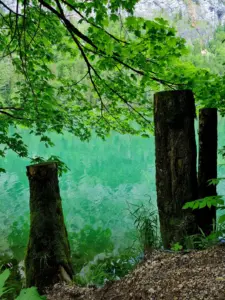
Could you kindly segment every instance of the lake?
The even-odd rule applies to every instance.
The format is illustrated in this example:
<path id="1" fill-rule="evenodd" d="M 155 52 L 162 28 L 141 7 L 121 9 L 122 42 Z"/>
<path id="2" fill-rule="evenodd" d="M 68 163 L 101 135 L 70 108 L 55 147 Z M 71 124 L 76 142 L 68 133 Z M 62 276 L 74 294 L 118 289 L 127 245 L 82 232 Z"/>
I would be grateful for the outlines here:
<path id="1" fill-rule="evenodd" d="M 114 133 L 105 141 L 93 136 L 90 142 L 82 142 L 77 138 L 68 133 L 62 135 L 50 134 L 56 147 L 47 149 L 44 145 L 40 143 L 38 137 L 30 136 L 26 130 L 22 130 L 24 138 L 29 147 L 29 156 L 37 155 L 47 157 L 57 154 L 68 166 L 71 170 L 59 178 L 62 201 L 66 223 L 70 238 L 74 242 L 73 235 L 80 232 L 85 226 L 97 230 L 104 230 L 108 228 L 111 230 L 111 236 L 115 249 L 129 247 L 136 233 L 133 219 L 129 210 L 132 206 L 131 203 L 139 205 L 143 202 L 148 208 L 150 199 L 154 210 L 156 206 L 154 137 L 145 138 Z M 0 200 L 0 253 L 9 252 L 19 260 L 23 259 L 29 230 L 29 195 L 28 180 L 26 176 L 26 166 L 30 161 L 20 158 L 10 151 L 0 166 L 6 169 L 7 173 L 0 176 L 1 195 Z M 218 149 L 225 145 L 225 119 L 219 118 L 219 132 Z M 218 178 L 225 175 L 225 167 L 220 165 L 224 161 L 219 157 L 218 162 Z M 222 181 L 218 186 L 218 193 L 225 196 L 225 186 Z"/>

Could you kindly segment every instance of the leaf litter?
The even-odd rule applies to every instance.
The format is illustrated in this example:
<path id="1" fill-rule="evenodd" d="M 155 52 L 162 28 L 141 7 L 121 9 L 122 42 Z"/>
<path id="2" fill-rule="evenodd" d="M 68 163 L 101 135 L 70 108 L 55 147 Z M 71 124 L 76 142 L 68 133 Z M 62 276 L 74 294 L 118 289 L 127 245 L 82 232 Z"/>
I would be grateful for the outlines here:
<path id="1" fill-rule="evenodd" d="M 70 286 L 62 284 L 56 284 L 48 293 L 47 299 L 52 300 L 147 300 L 217 300 L 215 299 L 225 300 L 225 245 L 218 245 L 201 251 L 194 250 L 187 253 L 177 252 L 154 251 L 146 255 L 144 260 L 130 273 L 120 280 L 106 283 L 103 288 L 87 287 Z"/>

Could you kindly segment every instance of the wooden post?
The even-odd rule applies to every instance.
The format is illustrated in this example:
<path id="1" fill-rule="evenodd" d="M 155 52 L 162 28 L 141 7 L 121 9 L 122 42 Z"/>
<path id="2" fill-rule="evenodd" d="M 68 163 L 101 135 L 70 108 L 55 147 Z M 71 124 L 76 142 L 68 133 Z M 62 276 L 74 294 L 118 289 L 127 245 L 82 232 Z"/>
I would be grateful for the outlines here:
<path id="1" fill-rule="evenodd" d="M 182 207 L 187 201 L 197 200 L 197 185 L 196 162 L 196 147 L 194 126 L 195 110 L 195 105 L 192 91 L 188 90 L 181 90 L 177 91 L 168 91 L 156 93 L 154 97 L 155 142 L 156 164 L 156 177 L 157 199 L 159 214 L 161 235 L 164 248 L 169 248 L 173 242 L 182 242 L 185 234 L 192 234 L 196 232 L 196 226 L 194 214 L 188 210 L 183 210 Z"/>
<path id="2" fill-rule="evenodd" d="M 46 163 L 33 165 L 27 167 L 27 175 L 29 180 L 30 190 L 30 232 L 28 248 L 25 260 L 26 280 L 27 287 L 36 286 L 41 294 L 45 288 L 59 281 L 71 281 L 73 275 L 73 271 L 70 256 L 70 248 L 66 229 L 64 221 L 61 201 L 58 180 L 57 167 L 57 163 L 53 162 Z"/>
<path id="3" fill-rule="evenodd" d="M 198 198 L 201 199 L 209 196 L 213 196 L 217 195 L 216 189 L 216 185 L 209 185 L 208 180 L 215 178 L 217 178 L 217 108 L 205 108 L 200 110 L 199 115 L 199 152 L 198 175 Z M 206 235 L 209 235 L 213 228 L 213 221 L 216 221 L 216 209 L 214 206 L 210 208 L 206 207 L 202 209 L 195 211 L 197 223 Z"/>

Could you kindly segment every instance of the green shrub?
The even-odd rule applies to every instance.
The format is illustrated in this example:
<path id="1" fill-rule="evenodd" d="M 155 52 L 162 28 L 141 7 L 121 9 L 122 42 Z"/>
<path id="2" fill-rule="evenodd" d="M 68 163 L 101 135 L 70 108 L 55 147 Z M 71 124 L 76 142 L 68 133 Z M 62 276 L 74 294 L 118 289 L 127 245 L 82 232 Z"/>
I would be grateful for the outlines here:
<path id="1" fill-rule="evenodd" d="M 9 269 L 5 269 L 0 275 L 0 299 L 4 300 L 8 300 L 8 293 L 10 293 L 13 289 L 12 287 L 8 286 L 7 285 L 7 280 L 8 280 L 10 276 L 10 272 Z M 15 300 L 44 300 L 47 298 L 39 295 L 36 288 L 34 287 L 32 287 L 27 289 L 22 289 L 19 295 Z"/>
<path id="2" fill-rule="evenodd" d="M 7 300 L 14 300 L 19 293 L 22 287 L 21 275 L 20 274 L 18 265 L 18 261 L 15 259 L 9 258 L 11 257 L 4 255 L 6 256 L 0 256 L 0 273 L 6 272 L 3 274 L 8 274 L 8 272 L 10 273 L 6 280 L 6 281 L 5 285 L 10 287 L 10 288 L 7 292 Z"/>
<path id="3" fill-rule="evenodd" d="M 218 222 L 214 221 L 213 231 L 212 231 L 210 235 L 206 236 L 200 227 L 199 229 L 201 233 L 189 236 L 186 236 L 184 240 L 184 244 L 185 248 L 192 249 L 205 249 L 218 243 L 218 239 L 219 237 L 224 235 L 225 231 L 225 214 L 224 214 L 219 217 Z M 215 206 L 217 211 L 220 210 L 225 210 L 224 201 L 222 197 L 223 196 L 210 196 L 202 199 L 197 200 L 189 202 L 186 203 L 183 207 L 183 209 L 193 209 L 191 210 L 199 209 L 203 209 L 204 207 L 208 207 Z M 222 178 L 220 179 L 210 180 L 210 184 L 217 184 L 220 180 L 224 179 Z"/>
<path id="4" fill-rule="evenodd" d="M 10 228 L 10 231 L 7 237 L 7 242 L 8 240 L 9 247 L 12 252 L 13 257 L 20 261 L 24 259 L 25 252 L 28 242 L 30 226 L 29 223 L 29 216 L 27 215 L 25 216 L 19 216 L 12 224 Z"/>
<path id="5" fill-rule="evenodd" d="M 123 277 L 131 271 L 136 265 L 140 260 L 138 254 L 132 251 L 124 251 L 115 256 L 106 257 L 102 259 L 98 259 L 95 263 L 91 264 L 90 265 L 86 274 L 82 276 L 79 274 L 74 278 L 76 283 L 84 286 L 90 284 L 94 285 L 101 286 L 107 281 L 117 280 Z"/>
<path id="6" fill-rule="evenodd" d="M 104 229 L 100 227 L 96 229 L 88 225 L 79 232 L 75 234 L 69 233 L 72 256 L 72 262 L 76 268 L 76 272 L 80 272 L 81 269 L 91 261 L 92 261 L 97 254 L 103 253 L 108 254 L 113 252 L 114 246 L 113 242 L 111 238 L 111 233 L 110 229 Z"/>
<path id="7" fill-rule="evenodd" d="M 171 248 L 171 250 L 177 252 L 182 250 L 183 248 L 183 246 L 178 242 L 174 244 L 173 244 Z"/>
<path id="8" fill-rule="evenodd" d="M 150 200 L 149 203 L 148 208 L 147 206 L 143 204 L 138 205 L 130 204 L 136 209 L 130 209 L 130 212 L 134 219 L 134 223 L 138 231 L 139 235 L 139 240 L 143 250 L 145 251 L 149 251 L 155 249 L 159 249 L 161 246 L 161 238 L 160 234 L 158 216 L 157 211 L 153 209 L 151 202 Z"/>
<path id="9" fill-rule="evenodd" d="M 5 284 L 10 275 L 10 271 L 7 269 L 2 273 L 0 275 L 0 296 L 3 300 L 4 298 L 8 292 L 10 292 L 12 289 L 8 287 L 5 286 Z"/>

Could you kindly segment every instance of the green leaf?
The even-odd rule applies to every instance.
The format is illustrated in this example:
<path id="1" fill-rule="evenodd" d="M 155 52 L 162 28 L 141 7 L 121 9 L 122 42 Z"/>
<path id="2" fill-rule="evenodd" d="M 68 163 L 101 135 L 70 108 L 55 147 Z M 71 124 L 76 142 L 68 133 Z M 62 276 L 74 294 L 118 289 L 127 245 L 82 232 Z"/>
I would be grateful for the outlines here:
<path id="1" fill-rule="evenodd" d="M 110 19 L 114 22 L 118 20 L 119 20 L 119 16 L 115 14 L 111 14 L 110 17 Z"/>
<path id="2" fill-rule="evenodd" d="M 173 244 L 171 248 L 171 250 L 176 251 L 177 252 L 182 250 L 183 248 L 182 244 L 181 246 L 179 242 L 178 242 L 174 244 Z"/>
<path id="3" fill-rule="evenodd" d="M 204 200 L 200 202 L 199 207 L 200 209 L 206 207 L 207 203 L 206 200 Z"/>
<path id="4" fill-rule="evenodd" d="M 211 202 L 207 202 L 208 209 L 209 208 L 211 208 L 212 204 Z"/>
<path id="5" fill-rule="evenodd" d="M 20 292 L 20 295 L 14 300 L 46 300 L 46 297 L 42 296 L 40 296 L 36 288 L 37 287 L 30 287 L 32 288 L 24 289 Z"/>
<path id="6" fill-rule="evenodd" d="M 218 222 L 220 224 L 224 223 L 225 221 L 225 214 L 221 216 L 220 215 Z"/>
<path id="7" fill-rule="evenodd" d="M 194 210 L 198 208 L 199 208 L 200 203 L 198 202 L 200 201 L 195 201 L 195 202 L 192 208 Z"/>
<path id="8" fill-rule="evenodd" d="M 4 295 L 8 290 L 9 292 L 9 288 L 4 287 L 6 282 L 10 275 L 10 271 L 7 269 L 3 271 L 4 272 L 0 274 L 0 297 Z"/>
<path id="9" fill-rule="evenodd" d="M 137 77 L 133 74 L 130 75 L 133 80 L 137 81 Z"/>
<path id="10" fill-rule="evenodd" d="M 192 208 L 192 207 L 194 204 L 194 202 L 186 202 L 182 208 L 183 209 L 185 209 Z"/>
<path id="11" fill-rule="evenodd" d="M 217 178 L 208 180 L 208 184 L 211 185 L 216 185 L 220 183 L 220 181 L 225 180 L 225 178 L 223 177 L 219 178 Z"/>

